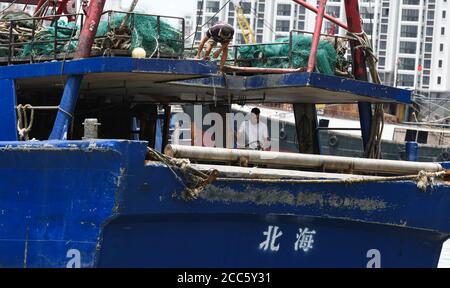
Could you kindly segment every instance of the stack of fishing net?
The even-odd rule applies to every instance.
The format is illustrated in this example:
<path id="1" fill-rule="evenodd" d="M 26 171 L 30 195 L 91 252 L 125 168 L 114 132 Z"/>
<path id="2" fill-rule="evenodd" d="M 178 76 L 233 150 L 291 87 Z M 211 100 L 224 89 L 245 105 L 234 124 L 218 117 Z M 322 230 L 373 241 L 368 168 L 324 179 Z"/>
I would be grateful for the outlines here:
<path id="1" fill-rule="evenodd" d="M 0 24 L 0 57 L 8 56 L 9 50 L 10 49 L 9 44 L 11 42 L 17 43 L 30 41 L 32 37 L 32 30 L 33 22 L 30 15 L 24 12 L 20 11 L 9 11 L 4 13 L 1 19 Z M 14 55 L 21 55 L 22 53 L 23 47 L 15 46 L 10 48 L 13 49 Z M 14 24 L 12 28 L 12 33 L 10 36 L 11 28 L 11 20 L 17 20 Z"/>
<path id="2" fill-rule="evenodd" d="M 280 38 L 270 45 L 265 44 L 257 45 L 246 45 L 239 47 L 237 56 L 240 66 L 258 67 L 267 68 L 298 68 L 307 67 L 309 57 L 312 43 L 312 36 L 292 35 L 292 49 L 290 54 L 289 37 Z M 318 48 L 316 62 L 316 69 L 321 73 L 334 76 L 337 62 L 337 54 L 332 41 L 326 40 L 320 40 Z"/>
<path id="3" fill-rule="evenodd" d="M 33 43 L 25 44 L 20 56 L 29 56 L 31 55 L 35 57 L 43 56 L 47 56 L 55 54 L 74 52 L 79 41 L 72 39 L 75 39 L 79 29 L 74 23 L 67 23 L 63 20 L 59 20 L 47 27 L 40 26 L 40 27 L 36 29 L 35 35 Z M 38 43 L 41 41 L 45 41 L 45 43 Z"/>
<path id="4" fill-rule="evenodd" d="M 170 25 L 161 17 L 159 23 L 159 28 L 157 17 L 141 14 L 132 14 L 126 18 L 126 13 L 112 12 L 106 21 L 102 21 L 99 26 L 97 33 L 96 48 L 103 51 L 109 49 L 133 50 L 135 48 L 143 48 L 146 52 L 148 56 L 154 55 L 158 51 L 162 57 L 178 57 L 182 55 L 184 47 L 182 29 L 178 29 Z"/>
<path id="5" fill-rule="evenodd" d="M 109 49 L 118 49 L 131 51 L 135 48 L 142 48 L 147 52 L 147 56 L 154 55 L 157 50 L 161 57 L 181 57 L 183 53 L 183 41 L 182 28 L 178 29 L 170 25 L 161 17 L 159 23 L 156 16 L 151 16 L 140 14 L 131 14 L 126 18 L 126 13 L 112 12 L 100 22 L 93 50 L 102 53 Z M 13 31 L 13 43 L 34 42 L 15 46 L 14 51 L 14 56 L 52 56 L 56 54 L 74 52 L 78 44 L 78 39 L 81 28 L 74 23 L 68 23 L 61 19 L 52 23 L 42 23 L 35 21 L 36 28 L 34 38 L 32 34 L 33 22 L 30 15 L 23 12 L 5 14 L 4 20 L 10 20 L 25 19 L 16 22 Z M 10 39 L 9 32 L 10 22 L 3 20 L 0 24 L 0 48 L 0 57 L 8 56 Z M 38 43 L 45 40 L 45 43 Z"/>

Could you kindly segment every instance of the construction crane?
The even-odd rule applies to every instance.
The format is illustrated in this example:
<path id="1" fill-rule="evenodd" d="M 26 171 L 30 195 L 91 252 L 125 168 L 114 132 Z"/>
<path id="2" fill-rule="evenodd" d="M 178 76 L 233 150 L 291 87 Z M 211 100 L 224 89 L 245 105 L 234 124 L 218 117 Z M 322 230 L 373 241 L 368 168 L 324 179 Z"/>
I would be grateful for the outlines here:
<path id="1" fill-rule="evenodd" d="M 256 43 L 255 37 L 252 29 L 250 26 L 249 22 L 245 16 L 244 10 L 243 9 L 241 5 L 243 3 L 240 1 L 236 3 L 235 4 L 236 18 L 238 22 L 241 31 L 245 42 L 245 44 L 252 44 Z"/>

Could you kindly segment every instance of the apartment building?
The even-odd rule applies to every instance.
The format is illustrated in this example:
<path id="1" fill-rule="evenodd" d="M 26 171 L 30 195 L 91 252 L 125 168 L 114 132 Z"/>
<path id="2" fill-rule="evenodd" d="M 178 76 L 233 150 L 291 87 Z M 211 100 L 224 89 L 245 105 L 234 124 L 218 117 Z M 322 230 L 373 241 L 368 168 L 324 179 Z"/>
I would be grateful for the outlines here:
<path id="1" fill-rule="evenodd" d="M 450 74 L 450 5 L 448 0 L 360 0 L 360 9 L 364 30 L 371 38 L 375 53 L 379 58 L 379 69 L 381 78 L 384 84 L 413 90 L 429 99 L 442 98 L 444 104 L 445 99 L 450 97 L 450 80 L 445 76 Z M 254 31 L 257 43 L 271 42 L 281 37 L 288 36 L 290 31 L 295 29 L 313 32 L 315 23 L 315 14 L 290 0 L 254 0 L 232 1 L 227 4 L 228 0 L 197 0 L 196 4 L 197 16 L 195 25 L 203 28 L 197 32 L 196 41 L 201 40 L 201 34 L 218 21 L 227 22 L 235 28 L 237 35 L 234 40 L 234 44 L 239 44 L 244 42 L 235 14 L 235 5 L 240 2 L 246 17 Z M 346 22 L 344 0 L 329 0 L 326 9 L 327 13 Z M 346 32 L 325 19 L 322 32 L 344 35 Z M 313 5 L 318 5 L 318 0 L 306 0 Z M 436 106 L 433 110 L 440 108 Z"/>

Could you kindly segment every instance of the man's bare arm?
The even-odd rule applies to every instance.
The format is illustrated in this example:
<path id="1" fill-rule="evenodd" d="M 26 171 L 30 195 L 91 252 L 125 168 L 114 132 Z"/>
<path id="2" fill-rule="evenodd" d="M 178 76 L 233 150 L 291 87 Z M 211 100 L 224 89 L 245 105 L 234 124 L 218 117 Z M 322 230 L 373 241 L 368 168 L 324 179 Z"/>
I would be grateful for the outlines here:
<path id="1" fill-rule="evenodd" d="M 201 41 L 199 45 L 197 53 L 195 57 L 196 59 L 200 59 L 201 57 L 201 53 L 203 49 L 205 44 L 209 39 L 206 35 Z"/>

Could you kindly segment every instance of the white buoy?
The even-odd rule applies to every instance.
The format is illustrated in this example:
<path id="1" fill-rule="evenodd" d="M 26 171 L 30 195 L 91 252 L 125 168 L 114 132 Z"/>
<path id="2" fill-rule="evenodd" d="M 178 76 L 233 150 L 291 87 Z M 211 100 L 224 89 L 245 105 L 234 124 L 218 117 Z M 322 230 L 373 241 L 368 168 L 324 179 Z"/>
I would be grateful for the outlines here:
<path id="1" fill-rule="evenodd" d="M 142 48 L 134 48 L 132 52 L 132 57 L 134 58 L 141 59 L 146 57 L 146 51 Z"/>

